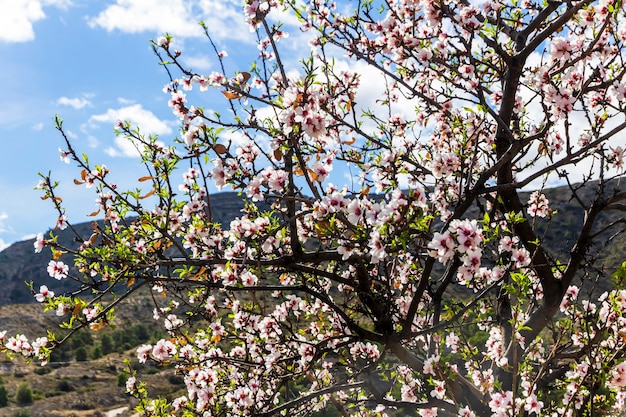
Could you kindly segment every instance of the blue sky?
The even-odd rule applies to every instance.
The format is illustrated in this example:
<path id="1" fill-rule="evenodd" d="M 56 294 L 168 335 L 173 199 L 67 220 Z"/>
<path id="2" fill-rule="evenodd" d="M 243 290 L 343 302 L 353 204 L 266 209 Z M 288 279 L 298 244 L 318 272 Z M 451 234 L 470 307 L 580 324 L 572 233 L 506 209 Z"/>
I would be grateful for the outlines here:
<path id="1" fill-rule="evenodd" d="M 144 131 L 160 135 L 165 142 L 177 135 L 177 122 L 167 105 L 168 96 L 161 91 L 168 79 L 148 41 L 166 33 L 174 34 L 188 66 L 199 72 L 217 70 L 217 62 L 211 60 L 210 46 L 197 22 L 204 19 L 219 47 L 228 50 L 230 59 L 235 61 L 238 55 L 245 55 L 245 69 L 256 56 L 253 36 L 244 23 L 239 0 L 0 0 L 0 61 L 4 83 L 0 96 L 0 138 L 3 150 L 0 166 L 0 248 L 48 229 L 55 224 L 56 215 L 49 202 L 41 201 L 40 192 L 33 190 L 38 181 L 38 172 L 49 172 L 64 184 L 60 190 L 71 221 L 86 221 L 85 215 L 94 210 L 94 195 L 72 184 L 78 169 L 60 162 L 58 148 L 63 146 L 62 138 L 54 128 L 54 114 L 59 114 L 78 151 L 87 153 L 93 163 L 105 163 L 118 178 L 118 182 L 144 175 L 137 157 L 121 143 L 115 141 L 113 126 L 118 119 L 130 120 Z"/>

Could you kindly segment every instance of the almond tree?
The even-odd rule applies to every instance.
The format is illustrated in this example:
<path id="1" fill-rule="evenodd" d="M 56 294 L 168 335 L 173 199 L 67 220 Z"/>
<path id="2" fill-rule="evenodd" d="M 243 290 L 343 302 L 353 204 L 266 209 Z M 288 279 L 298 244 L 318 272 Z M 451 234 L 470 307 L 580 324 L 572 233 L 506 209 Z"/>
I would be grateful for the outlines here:
<path id="1" fill-rule="evenodd" d="M 623 219 L 600 229 L 593 226 L 604 211 L 625 211 L 626 192 L 618 176 L 624 172 L 625 66 L 626 17 L 620 0 L 534 1 L 395 0 L 342 3 L 256 0 L 245 5 L 245 20 L 258 35 L 260 55 L 248 71 L 227 72 L 225 54 L 214 51 L 223 71 L 203 75 L 185 69 L 169 35 L 154 41 L 154 48 L 171 76 L 169 105 L 182 124 L 179 136 L 167 144 L 120 121 L 116 132 L 137 144 L 147 170 L 140 189 L 123 191 L 110 181 L 107 167 L 93 165 L 76 151 L 57 120 L 65 143 L 61 153 L 80 167 L 75 183 L 96 190 L 102 221 L 78 249 L 61 247 L 53 235 L 36 239 L 35 249 L 51 248 L 50 277 L 76 280 L 77 292 L 56 295 L 43 287 L 36 299 L 66 318 L 69 330 L 107 325 L 120 302 L 146 289 L 154 295 L 155 315 L 170 337 L 137 349 L 138 360 L 171 364 L 186 380 L 186 394 L 172 401 L 151 398 L 149 388 L 131 376 L 126 389 L 141 400 L 138 409 L 145 415 L 225 416 L 316 415 L 578 416 L 619 414 L 626 397 L 626 291 L 619 288 L 591 297 L 580 286 L 606 278 L 594 266 L 598 237 L 623 232 Z M 569 186 L 572 200 L 584 211 L 572 244 L 564 250 L 544 244 L 555 212 L 541 186 L 554 178 Z M 298 20 L 312 47 L 296 66 L 279 47 L 287 34 L 275 17 L 287 13 Z M 228 225 L 213 220 L 212 203 L 221 189 L 239 191 L 246 202 L 244 213 Z M 3 337 L 4 349 L 43 359 L 66 339 Z M 54 181 L 44 174 L 39 188 L 58 210 L 60 227 L 70 226 Z M 226 106 L 221 113 L 192 104 L 190 90 L 198 89 Z M 57 259 L 63 253 L 74 254 L 74 269 Z M 369 102 L 364 92 L 373 88 L 381 94 Z M 625 265 L 614 276 L 624 281 Z M 573 172 L 584 182 L 575 186 Z M 522 190 L 537 189 L 526 198 Z"/>

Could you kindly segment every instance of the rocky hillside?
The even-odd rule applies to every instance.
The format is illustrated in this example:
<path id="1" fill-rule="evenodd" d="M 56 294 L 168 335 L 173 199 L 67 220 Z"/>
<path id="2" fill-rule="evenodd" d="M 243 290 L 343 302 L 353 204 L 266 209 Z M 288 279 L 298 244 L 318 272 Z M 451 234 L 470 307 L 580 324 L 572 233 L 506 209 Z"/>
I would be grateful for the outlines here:
<path id="1" fill-rule="evenodd" d="M 17 357 L 10 361 L 0 353 L 0 389 L 6 390 L 6 396 L 0 395 L 0 417 L 128 417 L 136 415 L 133 411 L 134 403 L 125 392 L 125 382 L 129 376 L 127 360 L 156 395 L 177 396 L 184 391 L 183 379 L 170 367 L 155 367 L 148 364 L 140 366 L 136 358 L 136 347 L 144 343 L 153 343 L 164 335 L 157 330 L 159 326 L 152 318 L 150 303 L 135 299 L 127 301 L 120 311 L 115 327 L 108 327 L 97 332 L 85 331 L 77 334 L 52 355 L 51 361 L 45 368 L 35 363 L 28 364 Z M 31 337 L 45 335 L 45 328 L 54 328 L 56 320 L 54 312 L 42 314 L 40 306 L 31 303 L 24 305 L 7 305 L 0 307 L 0 324 L 11 335 L 18 331 L 26 333 Z M 29 394 L 20 396 L 18 392 Z"/>

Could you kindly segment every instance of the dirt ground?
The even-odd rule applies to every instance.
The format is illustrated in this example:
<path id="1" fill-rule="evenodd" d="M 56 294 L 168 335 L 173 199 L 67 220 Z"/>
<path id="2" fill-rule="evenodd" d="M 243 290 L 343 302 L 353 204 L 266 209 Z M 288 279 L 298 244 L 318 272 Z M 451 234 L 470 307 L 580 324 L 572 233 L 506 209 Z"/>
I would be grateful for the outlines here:
<path id="1" fill-rule="evenodd" d="M 35 417 L 128 417 L 135 416 L 133 398 L 126 394 L 124 386 L 118 386 L 118 375 L 126 370 L 122 355 L 112 357 L 110 356 L 97 361 L 77 362 L 61 365 L 52 365 L 50 371 L 42 374 L 36 365 L 16 364 L 0 364 L 0 377 L 8 392 L 9 406 L 0 407 L 0 417 L 24 416 Z M 166 377 L 174 373 L 170 370 L 145 369 L 146 373 L 139 377 L 146 381 L 156 394 L 167 394 L 182 388 L 171 384 Z M 15 401 L 15 394 L 19 385 L 26 381 L 32 389 L 34 402 L 29 405 L 19 406 Z"/>

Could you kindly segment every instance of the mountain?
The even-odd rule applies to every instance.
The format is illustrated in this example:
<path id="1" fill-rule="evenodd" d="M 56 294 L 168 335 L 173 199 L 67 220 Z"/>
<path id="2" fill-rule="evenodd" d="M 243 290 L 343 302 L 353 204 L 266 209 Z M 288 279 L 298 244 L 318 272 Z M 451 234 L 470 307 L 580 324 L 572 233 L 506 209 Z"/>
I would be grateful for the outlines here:
<path id="1" fill-rule="evenodd" d="M 3 289 L 0 293 L 0 306 L 19 303 L 30 303 L 36 301 L 24 282 L 33 281 L 35 290 L 44 284 L 57 293 L 68 290 L 72 282 L 68 280 L 56 281 L 48 276 L 46 268 L 51 257 L 47 250 L 39 254 L 34 253 L 33 245 L 34 239 L 14 243 L 0 253 L 0 284 Z M 550 222 L 539 219 L 541 233 L 539 237 L 545 240 L 555 258 L 565 260 L 574 242 L 575 235 L 583 220 L 583 212 L 573 199 L 570 189 L 565 187 L 543 190 L 550 203 L 550 207 L 559 211 Z M 598 243 L 594 249 L 604 268 L 600 268 L 599 272 L 607 276 L 626 259 L 624 255 L 626 247 L 626 233 L 620 235 L 614 240 L 609 240 L 611 234 L 606 232 L 599 235 Z M 236 193 L 221 193 L 212 196 L 211 204 L 214 221 L 227 225 L 234 218 L 240 216 L 243 208 L 243 199 Z M 616 211 L 603 213 L 596 226 L 597 232 L 613 222 L 624 222 L 623 213 Z M 594 183 L 589 183 L 579 190 L 579 198 L 587 202 L 592 200 L 598 186 Z M 72 245 L 73 233 L 67 229 L 63 231 L 57 230 L 58 242 L 64 245 Z M 73 225 L 81 236 L 88 237 L 92 231 L 92 222 Z M 71 264 L 71 259 L 66 259 L 67 264 Z M 528 199 L 525 194 L 522 199 Z M 626 228 L 622 223 L 621 228 Z"/>
<path id="2" fill-rule="evenodd" d="M 45 250 L 40 253 L 35 253 L 33 245 L 35 239 L 29 239 L 15 243 L 0 252 L 0 285 L 2 289 L 0 293 L 0 306 L 11 304 L 36 302 L 33 296 L 25 283 L 32 281 L 36 290 L 42 285 L 46 285 L 57 294 L 69 290 L 74 282 L 67 280 L 57 281 L 49 276 L 46 269 L 51 257 L 50 251 Z M 221 193 L 212 196 L 211 204 L 214 221 L 228 225 L 231 220 L 241 215 L 244 204 L 242 198 L 236 193 Z M 55 230 L 59 243 L 67 247 L 76 247 L 73 231 L 68 229 L 64 230 Z M 71 225 L 86 240 L 92 233 L 92 222 Z M 60 258 L 68 264 L 72 265 L 71 257 L 64 256 Z M 49 233 L 44 233 L 45 237 Z"/>
<path id="3" fill-rule="evenodd" d="M 598 185 L 594 181 L 583 186 L 578 185 L 577 195 L 575 199 L 568 187 L 561 187 L 544 190 L 544 194 L 550 202 L 550 207 L 557 210 L 557 214 L 552 217 L 552 221 L 545 223 L 539 227 L 538 237 L 545 240 L 547 247 L 555 258 L 563 261 L 569 258 L 569 253 L 573 246 L 578 233 L 584 221 L 584 213 L 580 205 L 582 203 L 588 206 L 598 192 Z M 626 261 L 626 224 L 623 211 L 615 210 L 603 211 L 597 218 L 593 229 L 594 243 L 588 256 L 596 258 L 595 268 L 599 274 L 610 275 L 622 262 Z M 604 195 L 612 195 L 617 189 L 618 184 L 614 182 L 605 188 Z M 615 233 L 619 231 L 623 233 Z"/>

